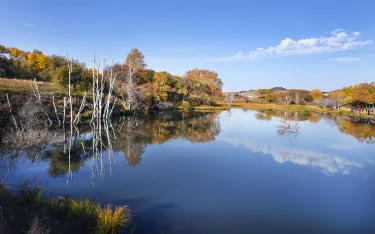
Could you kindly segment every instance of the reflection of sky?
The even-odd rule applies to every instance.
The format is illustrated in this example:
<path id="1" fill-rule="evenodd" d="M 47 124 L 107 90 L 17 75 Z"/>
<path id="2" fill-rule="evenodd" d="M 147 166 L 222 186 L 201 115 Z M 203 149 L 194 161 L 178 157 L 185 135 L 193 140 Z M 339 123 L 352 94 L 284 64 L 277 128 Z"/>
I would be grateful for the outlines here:
<path id="1" fill-rule="evenodd" d="M 232 110 L 232 115 L 236 116 L 236 122 L 226 129 L 222 131 L 217 139 L 225 141 L 237 147 L 242 146 L 251 150 L 254 152 L 272 156 L 277 163 L 283 163 L 290 162 L 299 165 L 312 167 L 321 169 L 322 172 L 329 174 L 337 173 L 346 174 L 350 174 L 353 170 L 362 168 L 366 165 L 370 165 L 375 159 L 373 152 L 375 150 L 375 146 L 358 142 L 354 137 L 340 133 L 336 126 L 323 121 L 316 123 L 311 123 L 307 121 L 299 122 L 299 135 L 291 141 L 276 134 L 276 127 L 281 118 L 274 117 L 269 121 L 260 121 L 256 119 L 254 111 L 249 111 L 245 113 L 241 110 Z M 227 117 L 224 113 L 220 115 L 221 122 L 227 122 Z"/>
<path id="2" fill-rule="evenodd" d="M 309 150 L 303 150 L 296 148 L 282 146 L 278 146 L 257 142 L 233 139 L 227 139 L 223 138 L 223 140 L 237 147 L 239 146 L 243 146 L 251 150 L 256 153 L 260 152 L 266 155 L 271 155 L 277 162 L 282 164 L 288 162 L 290 162 L 299 165 L 315 167 L 320 168 L 324 172 L 329 174 L 334 173 L 350 174 L 350 171 L 354 168 L 360 168 L 364 166 L 360 163 L 346 159 L 337 155 L 327 154 Z"/>

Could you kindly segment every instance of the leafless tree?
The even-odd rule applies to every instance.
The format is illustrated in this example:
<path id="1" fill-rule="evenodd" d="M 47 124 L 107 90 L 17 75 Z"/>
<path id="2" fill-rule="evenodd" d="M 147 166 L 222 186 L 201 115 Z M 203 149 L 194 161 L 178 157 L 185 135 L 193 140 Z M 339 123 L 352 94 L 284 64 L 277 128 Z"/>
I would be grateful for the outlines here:
<path id="1" fill-rule="evenodd" d="M 82 100 L 81 105 L 73 122 L 74 124 L 78 122 L 79 122 L 80 116 L 85 106 L 86 101 L 86 97 L 87 93 L 85 92 Z"/>
<path id="2" fill-rule="evenodd" d="M 65 96 L 63 99 L 63 126 L 65 126 L 66 116 L 66 107 L 67 103 L 66 98 Z"/>
<path id="3" fill-rule="evenodd" d="M 115 106 L 116 100 L 115 98 L 113 102 L 113 92 L 116 78 L 116 74 L 114 73 L 113 72 L 113 63 L 112 65 L 109 69 L 108 80 L 109 78 L 109 84 L 108 93 L 105 106 L 104 113 L 104 118 L 108 119 L 110 116 L 114 106 Z M 110 105 L 112 101 L 113 103 L 112 108 L 110 108 Z"/>
<path id="4" fill-rule="evenodd" d="M 8 93 L 6 93 L 7 102 L 10 114 L 12 118 L 14 126 L 16 130 L 18 129 L 18 125 L 16 120 L 14 116 L 12 111 L 12 107 L 11 103 L 9 99 Z"/>
<path id="5" fill-rule="evenodd" d="M 127 72 L 126 87 L 124 87 L 126 92 L 126 99 L 122 98 L 124 100 L 128 110 L 131 110 L 136 108 L 139 106 L 132 106 L 134 105 L 138 105 L 142 99 L 141 93 L 139 91 L 137 87 L 136 76 L 137 72 L 138 72 L 146 67 L 146 65 L 144 62 L 144 56 L 141 52 L 136 49 L 132 49 L 128 55 L 125 62 L 124 66 Z"/>
<path id="6" fill-rule="evenodd" d="M 295 94 L 295 104 L 298 104 L 296 105 L 301 104 L 301 101 L 300 94 L 301 93 L 297 92 Z"/>
<path id="7" fill-rule="evenodd" d="M 226 102 L 227 108 L 229 108 L 234 104 L 235 100 L 235 94 L 232 92 L 228 92 L 224 94 L 224 98 Z"/>
<path id="8" fill-rule="evenodd" d="M 285 103 L 286 105 L 290 105 L 291 103 L 292 97 L 290 95 L 286 95 L 284 99 L 285 99 Z"/>
<path id="9" fill-rule="evenodd" d="M 113 94 L 113 90 L 115 85 L 116 75 L 113 71 L 111 66 L 108 71 L 106 68 L 105 62 L 103 59 L 99 62 L 96 62 L 95 57 L 94 58 L 93 81 L 92 89 L 93 103 L 93 108 L 92 121 L 100 119 L 108 119 L 111 115 L 117 98 Z M 105 99 L 104 91 L 105 89 L 105 83 L 106 79 L 109 83 L 107 98 Z"/>
<path id="10" fill-rule="evenodd" d="M 51 125 L 52 123 L 52 121 L 49 116 L 43 103 L 42 102 L 41 96 L 37 83 L 35 78 L 34 80 L 35 90 L 32 84 L 33 93 L 37 101 L 40 105 L 41 108 L 44 113 L 46 118 Z"/>
<path id="11" fill-rule="evenodd" d="M 126 96 L 122 95 L 122 99 L 124 104 L 125 109 L 132 110 L 136 110 L 141 108 L 143 103 L 144 97 L 142 93 L 138 88 L 136 83 L 134 82 L 128 82 L 120 86 L 121 90 L 125 90 Z"/>
<path id="12" fill-rule="evenodd" d="M 56 117 L 56 118 L 57 119 L 59 126 L 61 122 L 59 117 L 57 108 L 55 103 L 55 99 L 53 95 L 52 100 L 53 104 Z"/>
<path id="13" fill-rule="evenodd" d="M 277 134 L 281 136 L 284 136 L 290 140 L 295 137 L 299 134 L 299 124 L 298 120 L 293 120 L 281 119 L 277 125 Z"/>

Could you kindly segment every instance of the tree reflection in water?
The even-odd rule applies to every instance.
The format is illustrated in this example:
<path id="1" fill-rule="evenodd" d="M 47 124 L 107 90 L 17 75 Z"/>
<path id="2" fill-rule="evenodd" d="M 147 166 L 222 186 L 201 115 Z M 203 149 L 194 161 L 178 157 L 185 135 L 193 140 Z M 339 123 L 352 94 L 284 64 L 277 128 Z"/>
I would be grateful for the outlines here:
<path id="1" fill-rule="evenodd" d="M 221 131 L 218 113 L 177 113 L 169 112 L 158 116 L 124 117 L 115 121 L 95 121 L 88 125 L 74 126 L 73 131 L 65 132 L 51 128 L 46 134 L 44 127 L 40 135 L 49 137 L 45 144 L 29 144 L 19 147 L 20 142 L 4 144 L 0 146 L 0 167 L 6 171 L 15 170 L 18 165 L 26 160 L 36 163 L 40 161 L 49 161 L 48 174 L 52 177 L 68 177 L 67 185 L 85 164 L 91 169 L 93 185 L 96 178 L 103 178 L 107 173 L 111 177 L 116 152 L 121 152 L 124 156 L 128 165 L 133 167 L 142 162 L 142 156 L 150 144 L 162 144 L 172 139 L 182 139 L 194 143 L 214 141 Z M 297 137 L 300 132 L 300 121 L 308 121 L 315 123 L 324 120 L 337 127 L 340 132 L 354 137 L 361 142 L 375 144 L 375 126 L 370 121 L 363 119 L 353 119 L 343 116 L 323 115 L 314 113 L 307 115 L 295 113 L 275 111 L 264 111 L 256 114 L 256 119 L 271 120 L 273 116 L 281 118 L 276 127 L 277 134 L 285 137 L 291 141 Z M 225 118 L 223 127 L 235 123 L 233 115 L 228 112 L 223 114 Z"/>
<path id="2" fill-rule="evenodd" d="M 118 138 L 114 144 L 115 151 L 122 151 L 129 166 L 135 166 L 142 161 L 141 157 L 145 150 L 148 144 L 161 144 L 171 139 L 184 139 L 194 143 L 213 141 L 220 131 L 220 125 L 217 117 L 218 113 L 213 113 L 209 114 L 202 114 L 191 116 L 184 114 L 170 118 L 140 119 L 133 117 L 127 117 L 122 120 L 122 123 L 119 128 Z"/>
<path id="3" fill-rule="evenodd" d="M 143 154 L 148 144 L 162 144 L 171 139 L 184 139 L 196 143 L 213 141 L 219 133 L 221 129 L 218 119 L 218 113 L 194 113 L 190 114 L 172 113 L 165 114 L 154 117 L 146 117 L 138 118 L 134 116 L 130 117 L 124 117 L 115 122 L 103 121 L 94 121 L 88 125 L 79 127 L 74 125 L 68 132 L 63 132 L 54 130 L 50 130 L 49 134 L 53 133 L 58 136 L 52 144 L 41 144 L 23 148 L 13 147 L 10 143 L 9 147 L 2 145 L 0 149 L 0 166 L 7 170 L 15 170 L 18 164 L 26 160 L 34 162 L 43 161 L 49 161 L 48 174 L 54 178 L 67 176 L 66 186 L 67 185 L 87 162 L 92 174 L 92 183 L 95 184 L 95 179 L 105 177 L 107 168 L 110 177 L 112 173 L 112 166 L 115 161 L 115 152 L 122 152 L 128 164 L 133 167 L 141 163 Z"/>
<path id="4" fill-rule="evenodd" d="M 230 125 L 234 125 L 236 122 L 234 115 L 233 116 L 231 110 L 227 110 L 229 111 L 226 111 L 225 118 L 223 122 L 223 129 L 226 130 L 227 130 L 227 129 Z"/>
<path id="5" fill-rule="evenodd" d="M 279 136 L 283 136 L 287 138 L 290 142 L 299 134 L 299 124 L 300 114 L 296 112 L 296 113 L 285 112 L 284 114 L 284 118 L 280 119 L 279 123 L 277 125 L 277 133 Z"/>

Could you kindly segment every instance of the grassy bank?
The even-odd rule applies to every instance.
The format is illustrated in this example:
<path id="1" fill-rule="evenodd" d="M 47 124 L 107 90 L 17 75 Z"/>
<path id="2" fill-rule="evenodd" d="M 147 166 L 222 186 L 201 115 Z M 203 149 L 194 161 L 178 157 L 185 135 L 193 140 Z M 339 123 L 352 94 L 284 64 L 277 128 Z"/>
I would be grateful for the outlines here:
<path id="1" fill-rule="evenodd" d="M 346 107 L 343 107 L 339 110 L 334 109 L 334 110 L 327 108 L 320 108 L 316 106 L 312 105 L 279 105 L 272 103 L 266 103 L 262 104 L 258 103 L 253 103 L 251 102 L 247 103 L 242 100 L 237 100 L 232 106 L 232 108 L 242 108 L 261 111 L 264 110 L 273 110 L 294 112 L 298 112 L 308 114 L 312 112 L 316 113 L 327 114 L 340 115 L 355 116 L 364 118 L 368 118 L 375 119 L 375 114 L 369 115 L 365 112 L 359 113 L 355 113 L 351 112 L 350 108 Z M 221 98 L 217 98 L 215 101 L 215 105 L 208 106 L 206 105 L 193 107 L 193 110 L 202 111 L 218 111 L 227 109 L 225 101 Z"/>
<path id="2" fill-rule="evenodd" d="M 122 206 L 102 205 L 94 201 L 88 200 L 77 200 L 60 197 L 54 199 L 50 193 L 49 199 L 43 196 L 43 190 L 26 180 L 19 192 L 12 192 L 0 183 L 0 233 L 31 233 L 35 234 L 56 233 L 115 233 L 122 232 L 126 226 L 130 221 L 130 212 L 126 207 Z"/>
<path id="3" fill-rule="evenodd" d="M 234 108 L 243 108 L 255 110 L 278 110 L 282 111 L 299 112 L 306 114 L 313 112 L 315 113 L 328 114 L 340 115 L 355 116 L 366 118 L 370 118 L 374 119 L 375 117 L 374 115 L 368 115 L 364 112 L 360 113 L 355 113 L 351 112 L 349 108 L 344 107 L 339 110 L 334 109 L 334 110 L 327 108 L 323 108 L 323 109 L 316 106 L 310 105 L 283 105 L 269 104 L 247 103 L 235 103 Z"/>

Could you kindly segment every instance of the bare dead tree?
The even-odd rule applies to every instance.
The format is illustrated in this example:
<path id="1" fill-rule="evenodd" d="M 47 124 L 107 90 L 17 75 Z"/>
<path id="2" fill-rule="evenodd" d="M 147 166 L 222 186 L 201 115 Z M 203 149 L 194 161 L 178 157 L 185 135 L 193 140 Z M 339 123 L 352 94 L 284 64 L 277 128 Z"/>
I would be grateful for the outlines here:
<path id="1" fill-rule="evenodd" d="M 63 126 L 65 126 L 66 118 L 66 109 L 67 101 L 65 96 L 63 99 L 63 104 L 64 102 L 63 107 Z"/>
<path id="2" fill-rule="evenodd" d="M 299 91 L 298 93 L 297 91 L 295 94 L 295 102 L 296 104 L 300 104 L 301 100 Z"/>
<path id="3" fill-rule="evenodd" d="M 6 94 L 7 102 L 9 109 L 10 114 L 12 118 L 14 126 L 16 130 L 18 129 L 18 125 L 16 120 L 12 112 L 12 108 L 8 94 L 7 92 Z"/>
<path id="4" fill-rule="evenodd" d="M 144 62 L 144 56 L 141 52 L 136 49 L 132 49 L 128 55 L 125 62 L 124 67 L 125 67 L 127 71 L 126 88 L 126 93 L 127 97 L 126 101 L 127 109 L 130 110 L 134 109 L 133 103 L 134 104 L 138 104 L 138 101 L 140 97 L 140 93 L 136 84 L 136 73 L 146 67 L 146 65 Z"/>
<path id="5" fill-rule="evenodd" d="M 55 104 L 55 99 L 53 95 L 52 100 L 53 104 L 56 117 L 56 118 L 57 119 L 59 126 L 61 122 L 59 117 L 57 108 Z"/>
<path id="6" fill-rule="evenodd" d="M 93 79 L 93 87 L 92 91 L 93 101 L 93 113 L 91 123 L 96 119 L 108 119 L 112 114 L 113 109 L 117 99 L 113 94 L 116 78 L 117 74 L 113 72 L 112 66 L 110 66 L 108 71 L 106 70 L 105 61 L 101 59 L 101 62 L 97 63 L 94 56 L 94 60 Z M 108 93 L 106 99 L 104 94 L 105 86 L 105 80 L 109 81 Z"/>
<path id="7" fill-rule="evenodd" d="M 113 73 L 113 63 L 112 65 L 109 70 L 110 70 L 109 75 L 108 73 L 109 86 L 108 93 L 105 106 L 104 113 L 104 117 L 107 119 L 111 116 L 113 108 L 115 104 L 116 99 L 113 100 L 115 101 L 112 101 L 113 99 L 112 95 L 114 88 L 116 77 L 117 75 Z M 110 106 L 111 102 L 113 102 L 113 106 L 111 109 Z"/>
<path id="8" fill-rule="evenodd" d="M 35 78 L 34 80 L 35 90 L 33 86 L 32 89 L 33 87 L 33 93 L 37 100 L 41 106 L 42 110 L 45 114 L 46 118 L 51 125 L 53 123 L 48 114 L 41 100 L 41 96 L 37 83 Z"/>
<path id="9" fill-rule="evenodd" d="M 86 98 L 87 93 L 85 92 L 82 100 L 81 105 L 73 122 L 74 124 L 78 122 L 80 118 L 80 116 L 85 106 Z"/>
<path id="10" fill-rule="evenodd" d="M 286 95 L 284 99 L 285 99 L 285 103 L 286 105 L 290 105 L 292 98 L 290 95 Z"/>
<path id="11" fill-rule="evenodd" d="M 234 104 L 235 100 L 235 96 L 233 92 L 229 92 L 224 94 L 224 98 L 226 102 L 227 108 L 229 108 Z"/>
<path id="12" fill-rule="evenodd" d="M 73 123 L 73 116 L 74 118 L 73 106 L 71 92 L 71 75 L 73 68 L 73 59 L 69 60 L 68 55 L 67 56 L 68 72 L 69 83 L 68 86 L 68 96 L 70 107 L 70 120 L 71 126 Z"/>
<path id="13" fill-rule="evenodd" d="M 299 133 L 299 123 L 297 119 L 295 120 L 291 120 L 281 119 L 277 125 L 277 134 L 281 136 L 285 136 L 287 139 L 291 140 L 291 139 L 296 137 Z"/>

